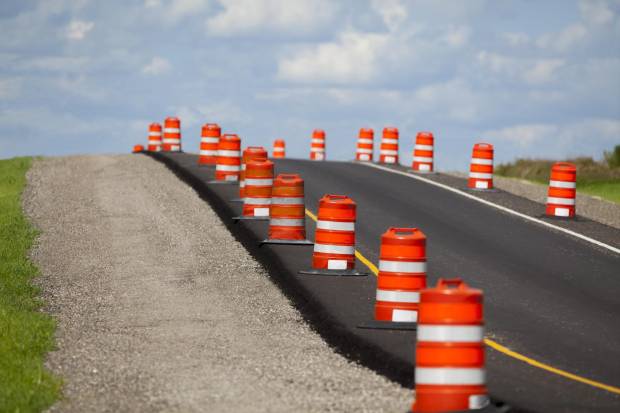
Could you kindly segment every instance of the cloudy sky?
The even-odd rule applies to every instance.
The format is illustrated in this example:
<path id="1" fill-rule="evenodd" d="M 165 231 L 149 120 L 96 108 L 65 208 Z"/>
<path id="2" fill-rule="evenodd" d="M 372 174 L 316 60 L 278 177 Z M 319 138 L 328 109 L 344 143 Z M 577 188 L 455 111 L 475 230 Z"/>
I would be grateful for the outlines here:
<path id="1" fill-rule="evenodd" d="M 290 156 L 307 157 L 312 128 L 324 128 L 327 133 L 327 154 L 330 159 L 352 159 L 358 129 L 367 126 L 379 131 L 388 124 L 401 130 L 401 153 L 404 162 L 410 162 L 413 137 L 418 130 L 435 132 L 437 165 L 442 169 L 465 169 L 472 143 L 483 140 L 496 145 L 496 159 L 506 161 L 519 156 L 559 158 L 581 154 L 599 157 L 602 151 L 620 143 L 620 1 L 468 0 L 133 0 L 1 0 L 0 5 L 0 158 L 23 154 L 50 155 L 103 152 L 127 152 L 134 143 L 145 142 L 147 124 L 175 114 L 182 119 L 184 149 L 197 151 L 201 123 L 218 122 L 225 131 L 241 135 L 244 145 L 269 144 L 277 136 L 286 139 Z"/>

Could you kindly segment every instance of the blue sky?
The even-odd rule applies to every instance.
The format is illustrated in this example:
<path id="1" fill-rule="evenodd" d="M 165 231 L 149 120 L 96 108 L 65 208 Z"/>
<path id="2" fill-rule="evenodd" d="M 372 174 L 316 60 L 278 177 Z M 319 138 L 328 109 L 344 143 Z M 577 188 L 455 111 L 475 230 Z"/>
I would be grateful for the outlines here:
<path id="1" fill-rule="evenodd" d="M 200 126 L 206 122 L 218 122 L 225 132 L 240 134 L 244 145 L 270 145 L 274 138 L 286 139 L 288 156 L 308 157 L 311 130 L 318 127 L 326 130 L 328 159 L 352 159 L 359 127 L 373 127 L 376 133 L 388 125 L 400 128 L 402 161 L 409 164 L 415 132 L 428 129 L 436 135 L 436 160 L 440 169 L 465 169 L 473 142 L 486 141 L 495 144 L 498 162 L 524 156 L 562 158 L 581 154 L 600 157 L 602 151 L 620 143 L 620 1 L 394 0 L 137 0 L 133 1 L 45 0 L 4 0 L 0 2 L 0 158 L 24 154 L 56 155 L 77 153 L 128 152 L 133 144 L 146 141 L 147 124 L 175 114 L 182 119 L 184 149 L 197 151 Z"/>

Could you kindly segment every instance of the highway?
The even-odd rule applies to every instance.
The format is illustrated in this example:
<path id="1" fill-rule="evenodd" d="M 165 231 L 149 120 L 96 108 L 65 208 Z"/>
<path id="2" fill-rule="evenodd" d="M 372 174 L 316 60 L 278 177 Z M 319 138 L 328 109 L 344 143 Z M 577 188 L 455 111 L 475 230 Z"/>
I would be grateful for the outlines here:
<path id="1" fill-rule="evenodd" d="M 486 331 L 489 340 L 515 352 L 531 363 L 544 363 L 552 368 L 546 370 L 487 346 L 488 388 L 494 401 L 511 407 L 511 411 L 556 412 L 620 412 L 620 321 L 620 255 L 585 241 L 501 211 L 455 193 L 409 177 L 355 163 L 276 159 L 276 173 L 299 173 L 306 183 L 306 208 L 315 214 L 319 198 L 326 193 L 349 195 L 357 204 L 356 249 L 373 264 L 378 262 L 380 235 L 390 226 L 419 227 L 427 235 L 428 280 L 431 285 L 440 277 L 462 277 L 469 285 L 484 290 Z M 213 175 L 213 168 L 196 166 L 196 156 L 187 154 L 155 154 L 155 158 L 163 161 L 210 202 L 235 235 L 270 271 L 274 280 L 289 296 L 306 317 L 335 349 L 406 386 L 413 386 L 415 331 L 362 330 L 356 327 L 361 322 L 372 319 L 376 281 L 374 275 L 353 278 L 298 276 L 298 270 L 310 267 L 312 247 L 270 246 L 258 247 L 256 240 L 266 237 L 267 222 L 242 222 L 234 225 L 230 218 L 239 212 L 240 205 L 227 201 L 236 196 L 237 186 L 207 184 Z M 604 226 L 605 240 L 620 240 L 620 231 Z M 307 219 L 308 239 L 313 239 L 314 222 Z M 358 269 L 368 269 L 359 260 Z M 565 377 L 562 372 L 574 374 L 574 378 Z"/>

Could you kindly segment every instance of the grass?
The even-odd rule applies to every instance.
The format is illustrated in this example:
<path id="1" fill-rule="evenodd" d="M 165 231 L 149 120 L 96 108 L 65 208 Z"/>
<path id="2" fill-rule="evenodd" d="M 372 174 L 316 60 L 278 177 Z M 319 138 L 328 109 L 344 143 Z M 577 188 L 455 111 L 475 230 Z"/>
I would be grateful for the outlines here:
<path id="1" fill-rule="evenodd" d="M 53 349 L 55 324 L 54 319 L 40 311 L 42 303 L 38 298 L 38 289 L 30 283 L 32 278 L 38 275 L 38 270 L 28 258 L 27 254 L 37 233 L 22 213 L 20 200 L 21 194 L 26 182 L 25 175 L 31 164 L 32 158 L 23 157 L 4 160 L 0 160 L 0 411 L 17 413 L 30 412 L 38 412 L 49 406 L 59 397 L 61 381 L 45 369 L 43 365 L 45 354 Z"/>

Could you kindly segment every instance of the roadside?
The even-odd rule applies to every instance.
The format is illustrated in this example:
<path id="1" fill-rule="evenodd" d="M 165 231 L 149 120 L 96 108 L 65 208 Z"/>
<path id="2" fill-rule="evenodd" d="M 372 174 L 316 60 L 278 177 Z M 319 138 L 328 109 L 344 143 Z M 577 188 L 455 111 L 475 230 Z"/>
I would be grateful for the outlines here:
<path id="1" fill-rule="evenodd" d="M 38 274 L 38 270 L 28 258 L 28 252 L 35 239 L 37 233 L 22 213 L 21 202 L 21 195 L 26 183 L 26 173 L 32 164 L 32 158 L 26 157 L 0 160 L 0 365 L 0 412 L 36 412 L 48 407 L 58 398 L 61 381 L 43 368 L 43 361 L 46 353 L 53 348 L 54 320 L 49 316 L 40 312 L 41 302 L 38 297 L 39 290 L 30 283 Z"/>
<path id="2" fill-rule="evenodd" d="M 222 224 L 216 214 L 195 193 L 160 164 L 146 157 L 125 155 L 60 158 L 37 161 L 32 170 L 25 199 L 26 210 L 43 233 L 33 255 L 42 272 L 41 284 L 50 310 L 58 319 L 58 350 L 50 353 L 48 366 L 65 377 L 64 397 L 51 411 L 132 411 L 303 412 L 398 411 L 409 405 L 413 393 L 334 352 L 305 322 L 263 270 Z"/>

